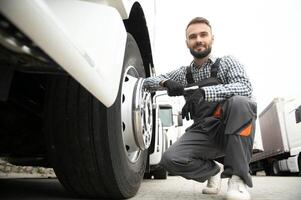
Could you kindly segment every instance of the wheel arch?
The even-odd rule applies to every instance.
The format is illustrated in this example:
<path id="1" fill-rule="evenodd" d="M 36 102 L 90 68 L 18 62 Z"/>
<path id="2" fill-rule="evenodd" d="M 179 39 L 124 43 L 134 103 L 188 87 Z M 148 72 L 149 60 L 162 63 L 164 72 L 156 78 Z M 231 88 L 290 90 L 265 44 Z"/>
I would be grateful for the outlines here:
<path id="1" fill-rule="evenodd" d="M 137 2 L 133 4 L 129 17 L 129 18 L 124 20 L 125 27 L 128 33 L 129 33 L 133 36 L 137 43 L 142 57 L 146 75 L 148 78 L 152 73 L 152 71 L 154 67 L 152 53 L 151 42 L 149 32 L 144 12 L 141 6 L 138 2 Z M 136 28 L 139 27 L 139 29 Z"/>

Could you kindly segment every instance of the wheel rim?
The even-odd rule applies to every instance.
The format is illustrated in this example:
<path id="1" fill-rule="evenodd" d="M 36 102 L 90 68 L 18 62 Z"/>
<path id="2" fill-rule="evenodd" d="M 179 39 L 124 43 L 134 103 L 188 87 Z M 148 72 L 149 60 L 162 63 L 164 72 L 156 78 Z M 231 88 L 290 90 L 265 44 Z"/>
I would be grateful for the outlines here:
<path id="1" fill-rule="evenodd" d="M 124 76 L 122 87 L 121 104 L 121 121 L 123 141 L 125 149 L 126 155 L 130 162 L 136 162 L 139 158 L 141 151 L 142 151 L 148 148 L 151 142 L 152 128 L 152 106 L 151 97 L 150 93 L 144 91 L 142 87 L 143 83 L 143 79 L 139 77 L 138 73 L 133 66 L 129 66 L 125 71 Z"/>
<path id="2" fill-rule="evenodd" d="M 277 166 L 277 161 L 273 161 L 272 166 L 273 173 L 276 175 L 279 173 L 278 164 Z"/>

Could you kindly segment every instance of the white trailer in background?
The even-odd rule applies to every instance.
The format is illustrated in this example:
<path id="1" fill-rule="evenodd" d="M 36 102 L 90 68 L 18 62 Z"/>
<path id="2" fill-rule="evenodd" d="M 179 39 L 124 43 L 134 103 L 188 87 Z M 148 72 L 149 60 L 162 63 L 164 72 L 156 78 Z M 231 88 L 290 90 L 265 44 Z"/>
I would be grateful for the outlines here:
<path id="1" fill-rule="evenodd" d="M 263 147 L 263 151 L 254 153 L 251 164 L 250 165 L 252 173 L 254 174 L 258 171 L 264 170 L 267 175 L 275 175 L 295 173 L 296 174 L 300 174 L 301 168 L 301 123 L 297 123 L 300 121 L 300 112 L 301 98 L 275 98 L 261 113 L 259 116 L 260 129 L 261 133 Z"/>
<path id="2" fill-rule="evenodd" d="M 149 171 L 145 174 L 144 178 L 165 179 L 167 178 L 167 171 L 159 165 L 160 161 L 165 150 L 171 146 L 181 135 L 183 132 L 181 128 L 183 124 L 182 117 L 180 110 L 181 106 L 181 97 L 167 97 L 166 93 L 162 93 L 158 92 L 158 94 L 154 98 L 154 105 L 156 109 L 155 117 L 158 122 L 156 122 L 157 126 L 156 127 L 155 134 L 156 134 L 154 142 L 154 151 L 150 153 L 149 162 Z"/>

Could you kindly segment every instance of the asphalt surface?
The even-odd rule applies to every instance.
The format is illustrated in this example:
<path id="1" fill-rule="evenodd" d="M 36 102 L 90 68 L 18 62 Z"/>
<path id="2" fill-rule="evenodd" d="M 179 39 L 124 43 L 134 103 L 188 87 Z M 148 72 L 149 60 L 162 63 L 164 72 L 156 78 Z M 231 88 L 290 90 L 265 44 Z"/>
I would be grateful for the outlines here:
<path id="1" fill-rule="evenodd" d="M 202 194 L 202 188 L 206 187 L 206 183 L 200 183 L 179 177 L 175 177 L 171 176 L 166 180 L 145 180 L 142 185 L 137 195 L 131 199 L 140 200 L 181 200 L 185 199 L 190 200 L 222 200 L 226 192 L 228 179 L 223 179 L 222 184 L 222 189 L 219 195 L 208 195 Z M 275 177 L 257 176 L 253 177 L 253 181 L 254 187 L 249 189 L 253 200 L 301 200 L 301 177 Z"/>
<path id="2" fill-rule="evenodd" d="M 225 194 L 227 186 L 227 179 L 224 179 L 222 183 L 222 192 L 218 195 L 205 195 L 201 193 L 202 189 L 207 183 L 199 183 L 175 176 L 169 176 L 167 180 L 144 180 L 137 194 L 132 200 L 204 200 L 202 199 L 211 200 L 222 200 Z M 70 200 L 74 198 L 67 193 L 56 178 L 51 178 L 23 177 L 19 176 L 18 178 L 0 178 L 0 200 L 16 200 L 33 199 L 38 200 L 42 199 L 53 200 Z M 258 177 L 253 177 L 254 187 L 249 189 L 253 200 L 301 200 L 301 177 L 270 177 L 260 176 Z"/>

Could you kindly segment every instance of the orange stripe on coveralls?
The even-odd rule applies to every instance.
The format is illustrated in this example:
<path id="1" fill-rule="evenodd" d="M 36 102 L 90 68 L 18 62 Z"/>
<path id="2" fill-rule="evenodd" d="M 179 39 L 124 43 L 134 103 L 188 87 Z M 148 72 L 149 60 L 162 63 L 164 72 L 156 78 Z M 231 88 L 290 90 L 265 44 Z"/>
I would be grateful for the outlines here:
<path id="1" fill-rule="evenodd" d="M 215 111 L 213 115 L 213 116 L 217 118 L 221 118 L 221 111 L 222 113 L 221 107 L 219 104 Z"/>
<path id="2" fill-rule="evenodd" d="M 240 136 L 245 136 L 245 137 L 250 135 L 251 133 L 252 128 L 252 124 L 249 124 L 247 127 L 240 132 Z"/>

